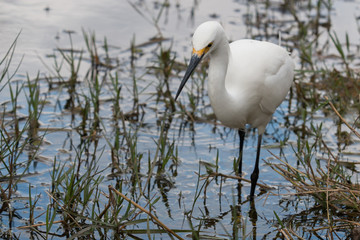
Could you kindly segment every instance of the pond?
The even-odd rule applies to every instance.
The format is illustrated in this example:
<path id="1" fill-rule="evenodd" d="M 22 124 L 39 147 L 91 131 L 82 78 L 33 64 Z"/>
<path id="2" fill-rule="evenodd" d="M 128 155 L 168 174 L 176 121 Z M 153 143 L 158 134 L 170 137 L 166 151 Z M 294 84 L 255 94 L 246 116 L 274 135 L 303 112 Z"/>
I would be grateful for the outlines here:
<path id="1" fill-rule="evenodd" d="M 345 238 L 355 234 L 359 214 L 357 205 L 360 195 L 358 187 L 359 139 L 357 134 L 359 102 L 358 89 L 360 1 L 222 1 L 146 1 L 19 1 L 4 1 L 0 10 L 1 34 L 1 88 L 0 236 L 4 239 L 177 239 L 290 239 Z M 234 170 L 239 152 L 239 137 L 237 131 L 223 126 L 214 116 L 207 94 L 207 61 L 198 67 L 176 103 L 174 95 L 184 74 L 191 52 L 191 37 L 198 24 L 210 20 L 220 21 L 230 41 L 242 38 L 249 38 L 279 43 L 290 52 L 296 64 L 294 83 L 286 99 L 277 109 L 263 136 L 259 179 L 255 201 L 249 201 L 250 186 L 249 179 L 254 167 L 258 131 L 247 128 L 244 150 L 243 177 L 240 186 Z M 338 118 L 335 108 L 344 119 Z"/>

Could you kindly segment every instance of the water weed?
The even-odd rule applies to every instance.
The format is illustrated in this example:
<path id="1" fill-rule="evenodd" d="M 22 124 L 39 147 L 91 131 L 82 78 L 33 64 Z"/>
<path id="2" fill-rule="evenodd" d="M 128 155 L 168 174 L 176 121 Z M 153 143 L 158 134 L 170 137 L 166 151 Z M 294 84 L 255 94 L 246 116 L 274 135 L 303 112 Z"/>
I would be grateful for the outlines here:
<path id="1" fill-rule="evenodd" d="M 188 41 L 183 43 L 180 37 L 190 38 L 190 31 L 181 37 L 183 22 L 197 21 L 200 2 L 184 3 L 136 1 L 128 1 L 129 9 L 136 12 L 154 31 L 126 35 L 125 44 L 118 47 L 111 37 L 102 37 L 98 31 L 79 29 L 80 33 L 70 30 L 58 33 L 60 45 L 43 60 L 44 67 L 34 76 L 20 72 L 19 64 L 13 62 L 17 40 L 10 45 L 0 62 L 0 89 L 3 97 L 0 104 L 0 237 L 16 239 L 40 238 L 45 239 L 158 239 L 203 239 L 271 238 L 276 239 L 343 238 L 350 237 L 358 222 L 358 181 L 357 170 L 358 150 L 358 74 L 357 69 L 358 45 L 352 41 L 351 34 L 333 30 L 335 1 L 275 1 L 236 3 L 232 13 L 235 17 L 229 20 L 215 14 L 209 16 L 222 22 L 231 35 L 243 31 L 247 38 L 260 39 L 278 43 L 289 50 L 297 63 L 294 85 L 286 101 L 277 111 L 264 136 L 264 147 L 269 151 L 263 151 L 261 193 L 252 204 L 248 199 L 249 177 L 247 168 L 253 158 L 251 149 L 255 146 L 255 132 L 249 129 L 244 147 L 246 151 L 243 178 L 236 177 L 239 135 L 217 122 L 209 103 L 206 86 L 208 62 L 204 62 L 193 75 L 180 101 L 174 102 L 174 92 L 185 70 L 186 63 L 191 51 Z M 172 29 L 176 29 L 176 36 L 171 40 Z M 156 36 L 145 40 L 141 38 L 145 35 Z M 173 14 L 179 19 L 177 25 L 173 21 Z"/>

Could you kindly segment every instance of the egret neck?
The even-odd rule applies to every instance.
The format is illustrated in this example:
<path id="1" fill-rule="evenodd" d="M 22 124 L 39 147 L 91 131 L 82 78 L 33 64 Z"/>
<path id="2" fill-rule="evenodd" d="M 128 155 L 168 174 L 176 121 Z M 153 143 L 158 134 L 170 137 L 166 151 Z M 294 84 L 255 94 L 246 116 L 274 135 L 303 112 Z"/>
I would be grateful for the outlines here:
<path id="1" fill-rule="evenodd" d="M 210 60 L 208 74 L 209 79 L 208 84 L 208 94 L 210 99 L 211 105 L 217 117 L 224 125 L 229 126 L 235 128 L 239 128 L 244 129 L 246 122 L 245 116 L 236 116 L 236 110 L 232 107 L 238 105 L 237 103 L 240 100 L 241 96 L 232 96 L 226 87 L 225 80 L 226 82 L 226 75 L 228 71 L 228 68 L 231 64 L 231 55 L 230 46 L 224 32 L 219 32 L 218 36 L 220 40 L 209 54 Z"/>

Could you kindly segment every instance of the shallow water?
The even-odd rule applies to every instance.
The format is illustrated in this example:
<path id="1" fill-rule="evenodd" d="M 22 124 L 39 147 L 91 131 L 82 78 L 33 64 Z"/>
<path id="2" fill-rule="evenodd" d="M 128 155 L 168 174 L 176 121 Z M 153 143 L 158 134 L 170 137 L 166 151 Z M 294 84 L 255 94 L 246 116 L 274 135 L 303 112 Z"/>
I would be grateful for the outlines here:
<path id="1" fill-rule="evenodd" d="M 12 82 L 25 82 L 27 73 L 32 80 L 39 73 L 41 78 L 52 74 L 46 65 L 52 67 L 55 63 L 50 55 L 54 54 L 59 58 L 57 48 L 66 49 L 71 47 L 68 34 L 63 30 L 75 32 L 71 34 L 74 49 L 86 50 L 81 30 L 95 32 L 99 48 L 106 37 L 113 63 L 120 62 L 117 69 L 123 84 L 121 106 L 122 111 L 127 112 L 133 108 L 129 45 L 134 38 L 136 44 L 142 44 L 160 33 L 150 20 L 158 15 L 159 3 L 146 1 L 132 2 L 142 10 L 142 16 L 126 1 L 108 1 L 31 1 L 4 1 L 0 10 L 1 33 L 0 44 L 0 56 L 4 54 L 16 36 L 21 31 L 13 60 L 16 64 L 23 58 L 20 69 Z M 152 194 L 162 198 L 155 206 L 157 216 L 171 228 L 189 229 L 189 224 L 184 213 L 191 210 L 196 189 L 199 161 L 214 163 L 219 150 L 219 172 L 233 176 L 233 160 L 238 154 L 238 137 L 236 131 L 209 123 L 187 123 L 176 113 L 168 131 L 168 141 L 176 143 L 180 164 L 165 172 L 162 184 L 151 182 Z M 298 200 L 287 196 L 290 202 L 274 194 L 291 192 L 290 184 L 263 162 L 261 162 L 259 182 L 274 187 L 273 193 L 256 198 L 257 219 L 252 214 L 252 206 L 246 201 L 251 186 L 245 182 L 240 200 L 236 181 L 228 179 L 221 186 L 213 181 L 209 186 L 205 197 L 201 194 L 192 213 L 194 224 L 206 224 L 202 229 L 212 236 L 235 237 L 232 209 L 240 202 L 243 237 L 264 238 L 276 238 L 278 234 L 275 212 L 282 218 L 307 210 L 312 203 L 312 199 Z M 276 43 L 279 26 L 291 26 L 295 22 L 287 22 L 291 17 L 280 12 L 278 2 L 265 12 L 275 19 L 279 19 L 279 25 L 269 26 L 267 39 L 262 28 L 245 24 L 248 17 L 253 18 L 256 12 L 264 12 L 264 5 L 243 1 L 226 1 L 219 6 L 217 0 L 205 1 L 179 1 L 166 8 L 158 23 L 162 36 L 170 39 L 161 43 L 166 47 L 171 46 L 178 62 L 189 58 L 191 49 L 191 34 L 199 23 L 212 19 L 222 22 L 230 40 L 256 36 Z M 42 132 L 38 135 L 45 134 L 45 143 L 40 148 L 37 161 L 33 161 L 27 171 L 29 175 L 24 183 L 19 184 L 16 194 L 20 197 L 29 197 L 28 185 L 32 186 L 32 195 L 41 195 L 35 215 L 44 212 L 49 200 L 45 192 L 50 188 L 50 173 L 56 155 L 56 161 L 71 164 L 82 140 L 75 128 L 80 125 L 81 117 L 63 109 L 67 98 L 66 87 L 49 90 L 49 84 L 41 80 L 41 94 L 47 101 L 40 118 Z M 142 53 L 136 61 L 136 77 L 142 78 L 138 81 L 139 90 L 145 90 L 139 96 L 139 103 L 146 103 L 142 121 L 126 122 L 128 129 L 137 135 L 137 152 L 143 154 L 141 172 L 146 176 L 148 157 L 154 158 L 163 118 L 167 118 L 169 114 L 162 102 L 157 102 L 155 97 L 157 77 L 147 72 L 147 67 L 153 66 L 159 49 L 155 43 L 141 48 Z M 294 113 L 297 107 L 294 99 L 290 107 L 286 100 L 274 114 L 274 119 L 268 126 L 263 141 L 262 159 L 277 161 L 271 154 L 279 155 L 295 165 L 296 159 L 294 151 L 298 137 L 292 130 L 302 123 L 294 120 L 299 118 L 288 113 Z M 130 181 L 130 173 L 114 177 L 110 168 L 111 152 L 107 141 L 113 142 L 115 128 L 112 119 L 112 103 L 106 100 L 111 99 L 113 89 L 105 83 L 100 95 L 102 102 L 100 108 L 103 130 L 99 139 L 97 155 L 99 159 L 98 165 L 106 178 L 103 183 L 104 188 L 122 178 Z M 343 42 L 346 32 L 351 42 L 357 42 L 359 35 L 355 17 L 360 15 L 359 3 L 355 1 L 336 1 L 331 11 L 332 28 Z M 14 201 L 12 208 L 18 209 L 19 218 L 10 224 L 5 214 L 1 216 L 0 224 L 4 230 L 11 228 L 25 240 L 29 237 L 26 233 L 13 227 L 23 226 L 30 212 L 25 207 L 27 200 Z M 253 168 L 257 138 L 256 133 L 249 130 L 245 141 L 243 170 L 248 180 Z M 336 151 L 337 147 L 333 120 L 324 117 L 321 112 L 311 118 L 313 124 L 323 123 L 324 140 Z M 90 65 L 89 56 L 85 55 L 81 64 L 79 92 L 84 95 L 89 95 L 89 86 L 84 79 Z M 210 114 L 211 110 L 205 89 L 205 96 L 198 104 L 199 111 Z M 26 95 L 22 94 L 19 99 L 19 114 L 28 115 Z M 182 72 L 171 77 L 170 87 L 173 92 L 177 89 Z M 7 87 L 1 92 L 0 103 L 7 101 L 10 97 Z M 348 151 L 354 154 L 358 149 L 358 143 L 349 146 Z M 293 46 L 287 38 L 293 30 L 282 34 L 286 43 Z M 344 159 L 359 161 L 359 155 L 350 155 Z M 189 106 L 185 91 L 180 100 Z M 299 68 L 298 54 L 295 48 L 293 55 Z M 21 157 L 26 160 L 31 150 L 27 150 Z M 46 221 L 43 216 L 36 220 L 40 222 Z M 281 141 L 287 141 L 286 145 L 279 147 Z M 201 174 L 205 174 L 205 168 L 201 166 Z M 100 50 L 99 56 L 104 57 L 104 51 Z M 312 17 L 304 13 L 304 19 Z M 306 238 L 312 234 L 303 233 Z M 94 147 L 90 144 L 90 154 Z M 161 235 L 166 240 L 168 235 Z M 47 128 L 58 130 L 53 132 Z M 189 235 L 181 234 L 185 238 Z"/>

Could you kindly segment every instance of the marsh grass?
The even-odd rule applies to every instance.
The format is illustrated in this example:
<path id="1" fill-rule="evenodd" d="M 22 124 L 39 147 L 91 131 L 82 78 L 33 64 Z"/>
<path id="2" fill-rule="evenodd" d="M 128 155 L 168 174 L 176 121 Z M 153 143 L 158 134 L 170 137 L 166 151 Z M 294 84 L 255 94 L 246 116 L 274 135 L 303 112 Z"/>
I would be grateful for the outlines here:
<path id="1" fill-rule="evenodd" d="M 332 5 L 331 1 L 316 1 L 311 4 L 310 0 L 304 11 L 314 12 L 311 22 L 303 21 L 301 16 L 304 12 L 296 11 L 297 6 L 292 3 L 288 6 L 299 29 L 299 41 L 294 41 L 294 47 L 298 52 L 301 66 L 295 77 L 295 88 L 297 106 L 295 110 L 298 117 L 292 118 L 295 124 L 290 124 L 297 135 L 297 141 L 291 145 L 297 160 L 295 164 L 284 156 L 272 155 L 278 161 L 265 161 L 271 168 L 283 177 L 287 185 L 293 186 L 294 192 L 279 194 L 285 198 L 281 203 L 285 210 L 290 204 L 301 210 L 301 201 L 309 202 L 307 207 L 303 210 L 284 218 L 279 217 L 279 213 L 274 212 L 280 235 L 288 239 L 301 239 L 316 238 L 341 239 L 343 235 L 350 236 L 352 229 L 357 227 L 359 212 L 358 213 L 359 186 L 354 177 L 357 173 L 351 165 L 344 163 L 342 152 L 353 143 L 350 139 L 358 138 L 356 131 L 351 130 L 356 125 L 356 121 L 352 124 L 345 124 L 347 120 L 340 115 L 354 114 L 358 112 L 358 82 L 359 77 L 356 65 L 357 52 L 350 43 L 348 34 L 340 37 L 346 41 L 341 41 L 337 33 L 331 30 L 331 19 L 329 13 Z M 335 122 L 337 129 L 337 149 L 330 145 L 323 137 L 326 127 L 311 117 L 320 112 L 326 116 L 337 116 Z M 328 100 L 324 95 L 330 96 Z"/>
<path id="2" fill-rule="evenodd" d="M 102 60 L 97 46 L 96 35 L 83 32 L 84 37 L 91 63 L 89 69 L 84 77 L 89 87 L 89 91 L 79 91 L 80 65 L 79 61 L 83 61 L 83 51 L 74 49 L 70 35 L 70 49 L 64 50 L 59 49 L 59 56 L 55 58 L 55 70 L 56 76 L 46 78 L 49 84 L 53 85 L 52 79 L 68 79 L 62 76 L 71 76 L 66 83 L 66 91 L 69 97 L 64 103 L 65 108 L 58 108 L 70 112 L 73 127 L 79 133 L 80 139 L 77 146 L 71 145 L 75 153 L 70 162 L 66 161 L 59 161 L 55 155 L 52 170 L 50 171 L 51 187 L 46 193 L 50 202 L 44 212 L 40 213 L 33 211 L 38 203 L 38 199 L 29 190 L 30 219 L 27 225 L 18 229 L 26 229 L 32 234 L 46 239 L 51 237 L 82 238 L 90 238 L 94 239 L 110 236 L 120 239 L 127 237 L 137 238 L 136 235 L 146 235 L 150 238 L 160 233 L 182 239 L 177 233 L 185 233 L 191 231 L 180 229 L 172 230 L 159 220 L 151 211 L 160 198 L 150 190 L 151 183 L 158 187 L 162 198 L 166 201 L 166 191 L 174 186 L 171 175 L 176 176 L 176 169 L 178 162 L 178 152 L 174 142 L 168 139 L 169 123 L 166 116 L 162 119 L 160 137 L 154 140 L 155 154 L 148 153 L 148 166 L 147 173 L 148 177 L 144 178 L 141 166 L 145 156 L 138 148 L 138 141 L 139 131 L 142 124 L 141 119 L 122 109 L 120 105 L 122 98 L 121 91 L 123 84 L 119 76 L 119 72 L 111 73 L 112 66 L 101 64 Z M 38 132 L 39 125 L 38 121 L 44 105 L 40 97 L 39 84 L 39 77 L 32 81 L 28 80 L 26 87 L 28 92 L 27 99 L 29 106 L 29 139 L 34 139 Z M 108 121 L 101 113 L 102 94 L 108 87 L 114 91 L 111 99 L 112 105 L 112 118 L 114 132 L 107 133 Z M 99 161 L 102 157 L 106 148 L 110 146 L 112 162 L 110 166 L 112 174 L 108 176 L 116 178 L 116 184 L 107 188 L 103 186 L 105 179 L 104 174 L 109 168 L 100 168 Z M 137 80 L 134 61 L 130 63 L 132 71 L 128 88 L 131 92 L 136 93 L 131 100 L 134 104 L 132 109 L 140 109 Z M 105 59 L 109 60 L 108 48 L 105 43 L 104 48 Z M 64 70 L 58 62 L 67 63 L 69 73 Z M 101 138 L 105 139 L 108 146 L 101 146 Z M 45 215 L 45 223 L 35 221 Z M 139 110 L 135 110 L 135 115 L 139 116 Z M 140 206 L 140 202 L 146 203 L 144 207 Z M 134 229 L 136 226 L 144 226 L 140 229 Z M 132 49 L 132 54 L 136 54 L 133 46 Z M 20 91 L 17 87 L 16 93 Z"/>
<path id="3" fill-rule="evenodd" d="M 265 162 L 284 179 L 290 190 L 280 187 L 279 192 L 266 184 L 259 183 L 261 200 L 275 195 L 280 196 L 279 205 L 285 209 L 292 205 L 296 210 L 280 212 L 265 217 L 257 213 L 255 203 L 241 197 L 241 188 L 234 188 L 230 199 L 223 195 L 225 184 L 250 181 L 245 178 L 240 179 L 229 172 L 225 174 L 220 167 L 222 149 L 215 148 L 215 158 L 201 160 L 194 174 L 194 188 L 190 196 L 181 189 L 182 179 L 177 178 L 183 161 L 179 136 L 187 135 L 192 146 L 196 146 L 195 139 L 198 124 L 209 125 L 222 139 L 231 133 L 216 122 L 206 98 L 205 85 L 207 62 L 198 67 L 179 102 L 174 101 L 174 79 L 181 78 L 186 66 L 185 61 L 180 61 L 173 47 L 161 33 L 160 20 L 171 4 L 166 0 L 159 4 L 155 15 L 151 15 L 147 5 L 129 3 L 133 8 L 154 25 L 158 35 L 149 41 L 137 43 L 135 36 L 130 40 L 129 48 L 120 54 L 126 58 L 123 63 L 115 56 L 106 38 L 99 42 L 94 32 L 82 30 L 84 50 L 75 48 L 72 40 L 78 36 L 72 31 L 63 32 L 69 39 L 69 48 L 57 48 L 53 55 L 53 66 L 45 66 L 50 74 L 44 78 L 28 76 L 25 82 L 9 83 L 16 73 L 9 73 L 16 40 L 1 61 L 1 90 L 9 88 L 11 98 L 1 112 L 0 183 L 1 215 L 7 215 L 10 231 L 0 231 L 3 238 L 18 238 L 25 232 L 34 239 L 66 238 L 71 239 L 111 239 L 167 238 L 220 239 L 257 238 L 257 220 L 266 221 L 271 230 L 261 230 L 265 239 L 269 236 L 278 239 L 325 238 L 333 239 L 349 235 L 358 222 L 360 189 L 351 168 L 344 164 L 341 153 L 357 139 L 356 122 L 346 125 L 346 114 L 358 109 L 358 74 L 355 68 L 357 53 L 346 35 L 343 43 L 330 27 L 331 1 L 303 1 L 297 4 L 292 0 L 280 5 L 269 0 L 255 5 L 255 13 L 247 15 L 249 37 L 277 41 L 279 27 L 283 31 L 281 44 L 299 54 L 299 67 L 296 73 L 294 86 L 289 96 L 284 125 L 293 135 L 285 133 L 279 138 L 280 156 L 273 154 L 274 160 Z M 62 148 L 67 148 L 69 157 L 64 160 L 64 154 L 55 154 L 48 163 L 50 184 L 39 196 L 31 186 L 29 169 L 45 148 L 45 137 L 50 137 L 50 129 L 41 126 L 41 118 L 50 107 L 66 124 L 62 127 L 51 129 L 56 134 L 67 132 Z M 338 147 L 334 150 L 323 137 L 326 127 L 313 118 L 318 113 L 336 119 Z M 17 195 L 16 190 L 26 184 L 26 221 L 14 232 L 12 224 L 19 211 L 13 206 Z M 169 192 L 179 187 L 178 204 L 184 218 L 181 227 L 169 227 L 166 220 L 173 219 L 172 212 L 174 198 L 169 198 Z M 19 100 L 25 94 L 27 117 L 19 115 Z M 285 21 L 274 22 L 273 14 L 284 13 Z M 49 107 L 48 95 L 57 95 L 55 106 Z M 218 212 L 210 208 L 213 201 L 220 201 Z M 292 155 L 283 153 L 282 149 L 290 146 L 292 140 Z M 48 85 L 48 94 L 41 94 L 44 83 Z M 151 113 L 157 119 L 151 124 L 147 118 Z M 300 202 L 305 199 L 309 207 L 303 207 Z M 226 201 L 227 208 L 223 210 L 221 201 Z M 326 49 L 336 50 L 331 55 Z M 325 93 L 332 100 L 324 99 Z M 320 39 L 326 34 L 326 42 Z M 149 56 L 151 51 L 150 61 L 143 59 Z M 198 160 L 194 153 L 192 161 Z"/>
<path id="4" fill-rule="evenodd" d="M 37 90 L 37 84 L 31 86 L 27 100 L 28 102 L 29 115 L 26 117 L 19 117 L 17 113 L 18 109 L 18 100 L 20 95 L 24 88 L 19 82 L 13 87 L 10 82 L 16 74 L 19 69 L 20 65 L 16 65 L 15 72 L 10 73 L 10 68 L 15 50 L 16 44 L 19 34 L 14 41 L 0 62 L 2 69 L 2 73 L 0 79 L 1 91 L 5 91 L 5 87 L 8 87 L 10 94 L 10 111 L 6 111 L 6 106 L 2 109 L 0 123 L 1 123 L 0 140 L 0 195 L 1 205 L 0 214 L 7 214 L 10 224 L 18 217 L 16 205 L 16 200 L 20 195 L 16 192 L 20 185 L 28 185 L 29 191 L 31 195 L 30 184 L 26 183 L 24 179 L 32 174 L 28 172 L 31 163 L 33 162 L 36 156 L 43 137 L 38 136 L 38 127 L 37 120 L 41 112 L 39 108 L 39 96 Z M 13 233 L 11 229 L 7 231 L 0 231 L 1 235 L 7 238 L 17 238 L 17 235 Z M 32 200 L 34 201 L 30 201 L 30 208 L 29 222 L 33 221 L 33 212 L 37 199 Z M 27 159 L 22 157 L 23 153 L 28 150 L 29 151 Z M 29 78 L 27 83 L 30 84 Z"/>
<path id="5" fill-rule="evenodd" d="M 339 238 L 342 232 L 349 234 L 358 227 L 359 215 L 359 209 L 360 187 L 358 182 L 354 178 L 355 171 L 341 160 L 341 156 L 333 151 L 322 138 L 322 125 L 315 126 L 311 126 L 312 137 L 304 141 L 298 140 L 297 147 L 293 150 L 297 153 L 298 165 L 294 166 L 290 165 L 288 161 L 275 156 L 280 162 L 276 164 L 268 162 L 272 169 L 282 176 L 290 184 L 294 187 L 295 192 L 289 194 L 300 198 L 312 196 L 314 206 L 302 214 L 317 214 L 316 222 L 321 222 L 322 227 L 302 226 L 303 231 L 308 231 L 311 236 L 316 236 L 325 235 L 330 239 Z M 278 219 L 284 236 L 291 238 L 299 238 L 298 228 L 294 227 L 297 217 L 282 220 Z M 345 124 L 356 138 L 360 137 L 359 133 L 342 117 L 335 107 L 333 103 L 326 98 L 328 104 L 338 117 L 341 122 Z M 319 152 L 326 156 L 322 159 L 317 158 Z M 301 213 L 296 214 L 301 216 Z"/>

